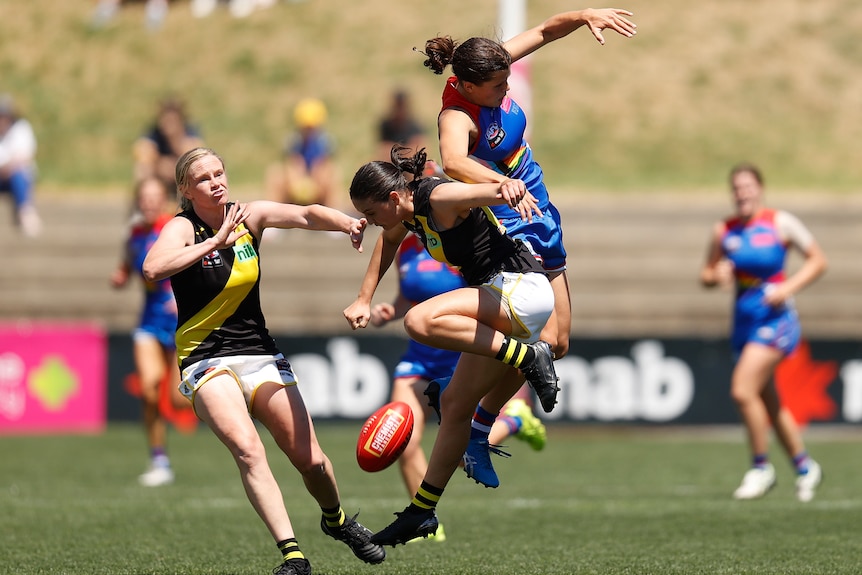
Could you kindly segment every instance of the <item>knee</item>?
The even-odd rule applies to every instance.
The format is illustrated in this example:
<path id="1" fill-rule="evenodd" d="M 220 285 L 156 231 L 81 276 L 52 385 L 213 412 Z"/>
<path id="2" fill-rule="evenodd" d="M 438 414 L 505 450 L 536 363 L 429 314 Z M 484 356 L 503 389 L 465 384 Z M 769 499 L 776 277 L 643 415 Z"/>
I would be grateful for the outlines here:
<path id="1" fill-rule="evenodd" d="M 234 442 L 231 449 L 239 469 L 247 471 L 266 464 L 265 448 L 259 437 L 254 433 L 250 433 L 242 436 L 234 438 Z"/>
<path id="2" fill-rule="evenodd" d="M 318 483 L 328 476 L 328 461 L 321 453 L 321 457 L 310 457 L 302 461 L 297 461 L 295 466 L 306 482 L 314 484 Z"/>
<path id="3" fill-rule="evenodd" d="M 421 311 L 417 311 L 417 307 L 413 307 L 405 314 L 404 321 L 405 330 L 410 337 L 416 341 L 423 343 L 426 341 L 429 333 L 429 319 Z"/>
<path id="4" fill-rule="evenodd" d="M 155 385 L 141 385 L 141 398 L 144 404 L 148 406 L 153 406 L 158 405 L 159 399 L 159 388 L 158 383 Z"/>
<path id="5" fill-rule="evenodd" d="M 756 400 L 759 396 L 747 387 L 735 384 L 731 386 L 730 396 L 732 400 L 736 405 L 741 406 Z"/>

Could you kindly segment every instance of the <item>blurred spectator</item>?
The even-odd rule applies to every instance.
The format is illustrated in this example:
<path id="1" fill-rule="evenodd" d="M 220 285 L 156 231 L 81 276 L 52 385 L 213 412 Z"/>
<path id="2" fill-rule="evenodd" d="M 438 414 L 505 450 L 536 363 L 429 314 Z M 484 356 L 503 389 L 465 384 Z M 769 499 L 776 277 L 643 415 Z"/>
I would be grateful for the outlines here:
<path id="1" fill-rule="evenodd" d="M 227 4 L 231 15 L 236 18 L 243 18 L 248 16 L 256 10 L 268 8 L 276 4 L 276 0 L 192 0 L 191 5 L 192 14 L 198 18 L 203 18 L 209 16 L 216 8 L 218 4 Z"/>
<path id="2" fill-rule="evenodd" d="M 393 92 L 390 107 L 386 114 L 380 121 L 378 127 L 378 138 L 379 146 L 377 159 L 384 161 L 389 161 L 392 147 L 396 144 L 408 147 L 415 150 L 425 146 L 425 131 L 421 124 L 416 120 L 411 109 L 409 96 L 406 91 L 400 89 Z"/>
<path id="3" fill-rule="evenodd" d="M 95 28 L 102 28 L 108 25 L 115 17 L 125 0 L 99 0 L 98 4 L 92 18 L 92 26 Z M 168 12 L 168 0 L 146 0 L 145 11 L 145 20 L 147 28 L 155 30 L 160 28 Z"/>
<path id="4" fill-rule="evenodd" d="M 34 205 L 32 195 L 36 174 L 36 166 L 35 157 L 37 146 L 35 135 L 29 121 L 20 116 L 10 95 L 4 93 L 0 98 L 0 192 L 10 192 L 15 204 L 15 220 L 24 235 L 31 237 L 37 236 L 41 230 L 41 222 Z"/>
<path id="5" fill-rule="evenodd" d="M 199 131 L 188 119 L 183 101 L 170 97 L 160 101 L 156 118 L 152 126 L 134 142 L 133 148 L 135 181 L 155 176 L 163 180 L 173 194 L 177 191 L 174 176 L 176 162 L 181 155 L 187 151 L 203 144 Z"/>
<path id="6" fill-rule="evenodd" d="M 326 107 L 319 99 L 307 98 L 300 101 L 294 109 L 294 122 L 296 130 L 286 141 L 281 161 L 269 167 L 266 176 L 266 189 L 268 199 L 285 203 L 307 205 L 316 203 L 331 207 L 337 207 L 335 188 L 337 180 L 337 169 L 334 160 L 334 146 L 331 138 L 324 128 L 327 117 Z"/>

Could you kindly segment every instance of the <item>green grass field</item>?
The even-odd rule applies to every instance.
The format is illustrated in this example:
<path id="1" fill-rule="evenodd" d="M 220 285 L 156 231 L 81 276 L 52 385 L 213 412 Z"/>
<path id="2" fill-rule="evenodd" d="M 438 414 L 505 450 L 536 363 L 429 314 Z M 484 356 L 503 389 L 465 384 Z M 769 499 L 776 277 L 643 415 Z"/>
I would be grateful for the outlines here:
<path id="1" fill-rule="evenodd" d="M 561 426 L 550 428 L 547 450 L 535 453 L 516 440 L 510 445 L 514 458 L 495 462 L 503 484 L 498 490 L 483 489 L 457 472 L 438 510 L 449 539 L 442 543 L 427 541 L 391 549 L 384 564 L 369 567 L 356 560 L 345 546 L 324 536 L 318 528 L 319 511 L 296 474 L 266 436 L 272 466 L 280 482 L 300 542 L 318 574 L 542 574 L 859 574 L 862 546 L 857 534 L 862 501 L 858 480 L 862 467 L 856 442 L 816 435 L 808 446 L 824 467 L 826 480 L 814 502 L 802 504 L 795 501 L 791 468 L 775 456 L 780 483 L 765 500 L 738 503 L 729 497 L 747 465 L 741 429 L 709 436 L 684 430 L 605 430 Z M 0 574 L 264 574 L 278 563 L 278 552 L 245 497 L 232 459 L 205 427 L 190 435 L 172 434 L 170 448 L 178 478 L 174 485 L 156 489 L 138 487 L 135 476 L 146 466 L 142 432 L 134 425 L 113 425 L 101 436 L 0 438 Z M 373 530 L 383 528 L 408 501 L 395 467 L 373 475 L 360 471 L 352 453 L 359 424 L 319 424 L 318 434 L 336 469 L 346 511 L 361 511 L 360 520 Z"/>

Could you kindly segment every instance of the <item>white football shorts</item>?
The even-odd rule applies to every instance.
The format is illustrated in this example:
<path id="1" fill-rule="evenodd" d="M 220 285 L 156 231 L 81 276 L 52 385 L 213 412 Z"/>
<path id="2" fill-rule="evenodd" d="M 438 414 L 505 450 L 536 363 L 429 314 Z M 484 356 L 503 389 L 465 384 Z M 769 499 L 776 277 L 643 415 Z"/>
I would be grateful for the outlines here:
<path id="1" fill-rule="evenodd" d="M 179 390 L 194 406 L 194 398 L 199 388 L 217 374 L 226 373 L 232 376 L 243 393 L 249 412 L 253 403 L 255 392 L 262 383 L 272 382 L 285 386 L 296 385 L 298 380 L 286 358 L 280 353 L 276 355 L 240 355 L 202 360 L 189 366 L 183 370 Z"/>
<path id="2" fill-rule="evenodd" d="M 512 337 L 524 343 L 533 343 L 537 341 L 554 308 L 554 293 L 547 276 L 541 273 L 531 273 L 501 272 L 481 286 L 499 296 L 504 310 L 511 321 L 512 329 Z"/>

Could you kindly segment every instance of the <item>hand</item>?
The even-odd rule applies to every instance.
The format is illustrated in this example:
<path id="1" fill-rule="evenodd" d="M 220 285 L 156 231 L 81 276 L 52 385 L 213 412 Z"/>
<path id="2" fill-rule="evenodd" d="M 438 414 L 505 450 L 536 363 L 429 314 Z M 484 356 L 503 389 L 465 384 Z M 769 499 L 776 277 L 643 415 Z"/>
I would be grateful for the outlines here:
<path id="1" fill-rule="evenodd" d="M 110 279 L 111 286 L 114 288 L 120 288 L 124 286 L 127 282 L 129 278 L 129 273 L 127 269 L 122 267 L 115 270 L 111 276 Z"/>
<path id="2" fill-rule="evenodd" d="M 370 304 L 357 300 L 346 309 L 345 309 L 343 313 L 351 328 L 354 330 L 361 328 L 365 328 L 368 324 L 370 319 Z"/>
<path id="3" fill-rule="evenodd" d="M 633 16 L 632 12 L 626 10 L 610 8 L 604 9 L 586 9 L 583 16 L 593 36 L 603 45 L 605 41 L 601 31 L 605 29 L 611 29 L 626 37 L 633 37 L 636 33 L 637 25 L 625 18 L 624 16 Z"/>
<path id="4" fill-rule="evenodd" d="M 360 219 L 356 219 L 351 226 L 349 233 L 352 245 L 360 254 L 363 250 L 362 245 L 365 230 L 367 226 L 367 218 L 362 218 Z"/>
<path id="5" fill-rule="evenodd" d="M 779 307 L 785 304 L 792 295 L 786 288 L 784 283 L 771 283 L 765 286 L 763 302 L 772 307 Z"/>
<path id="6" fill-rule="evenodd" d="M 538 206 L 538 200 L 529 191 L 515 209 L 520 215 L 522 220 L 525 221 L 532 222 L 534 214 L 538 217 L 542 217 L 542 213 Z"/>
<path id="7" fill-rule="evenodd" d="M 231 246 L 241 237 L 249 233 L 247 229 L 238 232 L 236 228 L 247 219 L 249 213 L 246 205 L 237 202 L 226 209 L 225 216 L 221 226 L 214 237 L 218 241 L 219 248 Z"/>
<path id="8" fill-rule="evenodd" d="M 395 309 L 393 305 L 389 303 L 382 303 L 376 305 L 371 309 L 370 318 L 371 323 L 376 327 L 381 327 L 393 319 L 395 315 Z"/>
<path id="9" fill-rule="evenodd" d="M 717 286 L 718 285 L 725 288 L 733 286 L 735 281 L 734 272 L 734 265 L 729 259 L 722 259 L 715 265 L 714 272 Z"/>
<path id="10" fill-rule="evenodd" d="M 526 186 L 522 180 L 512 179 L 507 179 L 500 183 L 498 197 L 505 199 L 507 204 L 514 209 L 516 209 L 521 200 L 527 193 Z"/>

